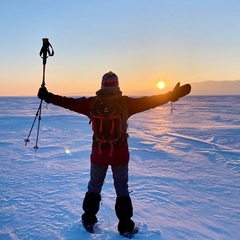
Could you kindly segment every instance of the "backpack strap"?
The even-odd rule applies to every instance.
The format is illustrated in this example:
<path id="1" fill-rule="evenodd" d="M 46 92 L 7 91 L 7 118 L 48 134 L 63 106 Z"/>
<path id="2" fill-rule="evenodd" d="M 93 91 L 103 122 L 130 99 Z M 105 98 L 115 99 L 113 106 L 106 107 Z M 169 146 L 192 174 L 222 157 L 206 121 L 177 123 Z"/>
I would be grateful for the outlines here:
<path id="1" fill-rule="evenodd" d="M 89 124 L 92 123 L 92 127 L 93 133 L 95 131 L 94 126 L 95 124 L 94 123 L 95 119 L 99 119 L 100 121 L 100 132 L 102 132 L 103 128 L 103 120 L 105 120 L 105 118 L 101 116 L 93 115 L 90 120 Z"/>

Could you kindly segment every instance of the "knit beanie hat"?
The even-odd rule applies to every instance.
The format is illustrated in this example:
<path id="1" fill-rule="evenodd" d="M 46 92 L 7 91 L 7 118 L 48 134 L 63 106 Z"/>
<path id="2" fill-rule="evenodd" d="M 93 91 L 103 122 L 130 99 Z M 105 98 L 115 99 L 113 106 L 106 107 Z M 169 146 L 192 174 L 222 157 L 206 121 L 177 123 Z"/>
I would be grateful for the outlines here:
<path id="1" fill-rule="evenodd" d="M 107 73 L 103 75 L 101 85 L 101 89 L 113 88 L 118 89 L 119 89 L 119 87 L 118 76 L 114 73 L 110 71 L 110 72 Z"/>

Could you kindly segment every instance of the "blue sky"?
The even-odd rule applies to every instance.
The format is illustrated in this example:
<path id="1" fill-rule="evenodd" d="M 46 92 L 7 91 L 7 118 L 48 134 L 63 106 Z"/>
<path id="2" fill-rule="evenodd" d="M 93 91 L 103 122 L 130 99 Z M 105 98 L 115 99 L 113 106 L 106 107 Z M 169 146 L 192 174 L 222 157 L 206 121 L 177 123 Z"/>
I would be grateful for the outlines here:
<path id="1" fill-rule="evenodd" d="M 122 90 L 128 92 L 154 88 L 159 80 L 164 80 L 169 87 L 179 81 L 183 83 L 199 82 L 209 80 L 240 80 L 239 74 L 240 36 L 240 1 L 236 0 L 115 0 L 47 0 L 1 0 L 0 5 L 1 36 L 0 43 L 1 48 L 0 95 L 35 95 L 41 83 L 42 75 L 42 61 L 38 54 L 42 45 L 42 38 L 47 36 L 55 51 L 55 56 L 48 59 L 46 71 L 46 85 L 51 92 L 62 94 L 75 94 L 94 93 L 99 88 L 102 75 L 109 70 L 116 72 L 119 77 Z"/>

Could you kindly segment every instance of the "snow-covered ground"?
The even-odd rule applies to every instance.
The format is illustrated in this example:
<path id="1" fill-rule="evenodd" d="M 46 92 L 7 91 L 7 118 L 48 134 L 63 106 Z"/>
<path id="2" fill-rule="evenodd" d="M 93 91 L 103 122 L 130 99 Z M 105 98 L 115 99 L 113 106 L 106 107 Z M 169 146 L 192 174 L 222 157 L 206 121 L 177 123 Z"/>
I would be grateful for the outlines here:
<path id="1" fill-rule="evenodd" d="M 133 116 L 129 121 L 129 142 L 131 154 L 129 182 L 134 209 L 134 215 L 133 219 L 141 230 L 133 239 L 158 239 L 162 240 L 179 239 L 193 239 L 240 240 L 240 97 L 233 96 L 223 97 L 198 97 L 190 96 L 182 99 L 173 105 L 174 109 L 172 115 L 170 104 Z M 95 234 L 90 234 L 84 231 L 80 223 L 80 217 L 82 213 L 81 204 L 86 191 L 89 178 L 89 155 L 91 144 L 91 128 L 86 117 L 52 105 L 43 105 L 38 152 L 34 150 L 36 135 L 36 123 L 27 146 L 23 144 L 28 134 L 40 101 L 36 98 L 0 98 L 0 153 L 0 240 L 32 239 L 46 240 L 65 239 L 70 240 L 107 239 L 123 239 L 117 232 L 117 219 L 114 212 L 115 195 L 111 173 L 109 169 L 102 193 L 103 201 L 98 215 L 99 221 Z"/>

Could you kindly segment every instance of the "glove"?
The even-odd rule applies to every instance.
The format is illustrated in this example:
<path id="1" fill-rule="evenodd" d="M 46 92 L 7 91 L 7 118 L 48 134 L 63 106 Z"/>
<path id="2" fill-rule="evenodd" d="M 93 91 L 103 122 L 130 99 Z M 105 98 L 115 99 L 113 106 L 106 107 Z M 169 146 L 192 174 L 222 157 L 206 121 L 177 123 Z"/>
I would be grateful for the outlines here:
<path id="1" fill-rule="evenodd" d="M 39 99 L 43 100 L 48 103 L 49 103 L 50 96 L 53 94 L 51 92 L 50 94 L 45 86 L 44 87 L 40 87 L 37 95 Z"/>
<path id="2" fill-rule="evenodd" d="M 169 101 L 174 102 L 178 101 L 178 99 L 187 95 L 191 92 L 191 86 L 190 84 L 186 84 L 182 86 L 181 87 L 179 81 L 171 92 L 169 92 Z"/>

